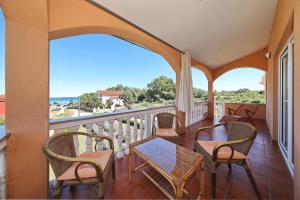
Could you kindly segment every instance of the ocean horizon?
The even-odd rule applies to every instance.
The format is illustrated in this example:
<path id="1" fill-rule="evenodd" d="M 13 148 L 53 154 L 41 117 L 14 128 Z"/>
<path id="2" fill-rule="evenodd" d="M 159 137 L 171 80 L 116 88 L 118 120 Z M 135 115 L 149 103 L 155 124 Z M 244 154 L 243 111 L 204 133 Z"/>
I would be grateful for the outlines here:
<path id="1" fill-rule="evenodd" d="M 77 102 L 79 101 L 79 97 L 50 97 L 49 99 L 49 103 L 53 104 L 55 102 L 61 104 L 68 104 L 70 101 Z"/>

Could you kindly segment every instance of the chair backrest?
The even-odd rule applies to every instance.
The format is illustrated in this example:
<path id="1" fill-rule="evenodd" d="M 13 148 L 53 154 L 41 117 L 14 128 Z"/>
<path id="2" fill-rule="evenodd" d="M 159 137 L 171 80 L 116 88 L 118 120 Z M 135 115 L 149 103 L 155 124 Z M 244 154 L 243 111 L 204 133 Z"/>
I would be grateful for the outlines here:
<path id="1" fill-rule="evenodd" d="M 229 122 L 228 127 L 228 141 L 236 140 L 240 140 L 248 138 L 250 138 L 249 141 L 239 144 L 237 144 L 233 145 L 234 149 L 244 154 L 245 155 L 247 155 L 253 143 L 256 136 L 257 132 L 256 128 L 252 125 L 248 123 L 244 122 Z"/>
<path id="2" fill-rule="evenodd" d="M 56 177 L 57 177 L 63 174 L 73 163 L 69 162 L 59 159 L 60 156 L 75 157 L 77 157 L 76 156 L 73 137 L 74 134 L 69 132 L 70 133 L 62 133 L 56 134 L 47 139 L 44 145 L 44 150 L 47 156 L 49 162 L 54 172 Z"/>
<path id="3" fill-rule="evenodd" d="M 253 114 L 254 115 L 260 107 L 260 104 L 248 104 L 245 109 L 246 109 L 252 112 Z"/>
<path id="4" fill-rule="evenodd" d="M 240 105 L 236 110 L 234 114 L 235 115 L 239 116 L 243 116 L 244 114 L 244 109 L 245 105 L 244 104 L 240 104 Z"/>
<path id="5" fill-rule="evenodd" d="M 159 113 L 154 116 L 153 120 L 157 119 L 157 122 L 158 128 L 173 128 L 173 124 L 176 123 L 176 120 L 173 119 L 176 119 L 176 115 L 172 114 L 173 113 L 169 113 L 163 112 L 165 113 Z"/>

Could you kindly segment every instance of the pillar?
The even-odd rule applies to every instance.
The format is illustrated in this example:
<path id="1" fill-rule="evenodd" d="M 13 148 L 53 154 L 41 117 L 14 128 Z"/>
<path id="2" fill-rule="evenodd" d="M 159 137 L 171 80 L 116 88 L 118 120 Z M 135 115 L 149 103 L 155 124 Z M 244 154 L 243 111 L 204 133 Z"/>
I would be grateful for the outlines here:
<path id="1" fill-rule="evenodd" d="M 214 118 L 214 93 L 213 82 L 212 80 L 208 80 L 208 118 Z"/>
<path id="2" fill-rule="evenodd" d="M 47 198 L 48 169 L 47 161 L 42 149 L 43 144 L 48 135 L 49 84 L 48 61 L 49 52 L 48 51 L 48 23 L 47 0 L 0 0 L 6 19 L 6 113 L 6 128 L 11 134 L 8 144 L 7 161 L 7 198 Z"/>

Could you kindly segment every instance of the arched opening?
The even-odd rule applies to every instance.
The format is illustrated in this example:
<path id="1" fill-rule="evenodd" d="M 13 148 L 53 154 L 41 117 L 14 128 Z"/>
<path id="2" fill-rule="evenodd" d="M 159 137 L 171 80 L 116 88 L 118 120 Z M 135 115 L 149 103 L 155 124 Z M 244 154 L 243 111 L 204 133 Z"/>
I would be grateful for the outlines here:
<path id="1" fill-rule="evenodd" d="M 4 14 L 0 6 L 0 126 L 4 125 L 5 123 L 5 82 L 5 19 Z"/>
<path id="2" fill-rule="evenodd" d="M 193 92 L 194 98 L 196 102 L 204 102 L 208 100 L 208 81 L 206 76 L 205 73 L 197 68 L 192 67 L 192 72 L 193 88 Z"/>
<path id="3" fill-rule="evenodd" d="M 236 110 L 248 108 L 248 109 L 252 108 L 255 113 L 254 117 L 260 119 L 265 119 L 265 105 L 266 101 L 265 86 L 266 84 L 265 79 L 266 73 L 265 71 L 250 67 L 245 67 L 241 68 L 236 68 L 227 72 L 223 74 L 214 81 L 215 110 L 215 116 L 219 117 L 227 113 L 230 109 Z"/>
<path id="4" fill-rule="evenodd" d="M 110 35 L 100 34 L 85 34 L 50 41 L 50 118 L 59 118 L 88 115 L 118 111 L 160 105 L 165 105 L 174 104 L 176 91 L 175 72 L 167 61 L 160 55 L 142 47 Z"/>

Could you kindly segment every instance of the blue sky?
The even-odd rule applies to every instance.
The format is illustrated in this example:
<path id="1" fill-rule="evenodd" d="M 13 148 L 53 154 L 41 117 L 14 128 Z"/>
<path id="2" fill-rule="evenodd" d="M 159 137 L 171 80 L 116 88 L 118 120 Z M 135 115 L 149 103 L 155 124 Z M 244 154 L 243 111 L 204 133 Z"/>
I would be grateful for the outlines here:
<path id="1" fill-rule="evenodd" d="M 149 82 L 160 75 L 164 75 L 170 77 L 175 81 L 175 74 L 172 68 L 166 60 L 160 55 L 122 40 L 109 35 L 91 34 L 87 35 L 83 35 L 54 40 L 50 41 L 50 97 L 59 97 L 78 96 L 85 92 L 93 92 L 99 89 L 103 89 L 120 84 L 141 88 L 146 87 Z M 259 83 L 264 72 L 254 69 L 248 68 L 234 70 L 222 76 L 216 80 L 214 86 L 216 90 L 236 90 L 240 88 L 259 89 L 264 89 Z M 4 17 L 0 12 L 0 94 L 4 93 L 5 88 L 4 84 L 5 70 L 4 56 L 5 42 L 4 38 L 5 28 Z M 192 71 L 194 87 L 201 88 L 207 90 L 207 83 L 205 75 L 199 70 L 193 68 Z"/>

